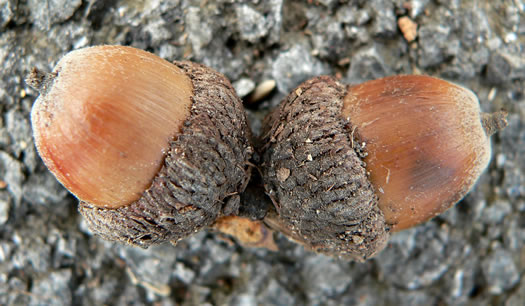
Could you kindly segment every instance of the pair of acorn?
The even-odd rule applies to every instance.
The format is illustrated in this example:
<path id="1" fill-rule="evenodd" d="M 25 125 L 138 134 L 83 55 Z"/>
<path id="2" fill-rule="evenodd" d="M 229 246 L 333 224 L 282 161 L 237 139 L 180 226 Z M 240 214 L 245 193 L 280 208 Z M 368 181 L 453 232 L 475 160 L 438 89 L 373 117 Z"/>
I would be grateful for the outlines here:
<path id="1" fill-rule="evenodd" d="M 482 114 L 477 97 L 469 90 L 442 80 L 426 76 L 405 75 L 389 77 L 353 86 L 345 86 L 329 76 L 316 77 L 301 84 L 265 119 L 261 137 L 253 142 L 242 104 L 228 80 L 221 74 L 205 66 L 189 62 L 168 62 L 148 52 L 124 46 L 98 46 L 73 51 L 62 58 L 50 74 L 33 69 L 27 82 L 41 92 L 33 107 L 31 118 L 36 146 L 45 164 L 58 180 L 80 200 L 79 209 L 93 232 L 107 239 L 143 246 L 166 241 L 177 241 L 215 223 L 219 217 L 237 215 L 240 203 L 239 196 L 245 189 L 251 177 L 251 159 L 256 142 L 265 190 L 274 206 L 263 221 L 269 227 L 278 230 L 312 250 L 336 256 L 361 260 L 371 257 L 385 246 L 390 233 L 414 226 L 439 214 L 460 200 L 472 187 L 490 160 L 491 152 L 489 136 L 506 125 L 505 113 Z"/>

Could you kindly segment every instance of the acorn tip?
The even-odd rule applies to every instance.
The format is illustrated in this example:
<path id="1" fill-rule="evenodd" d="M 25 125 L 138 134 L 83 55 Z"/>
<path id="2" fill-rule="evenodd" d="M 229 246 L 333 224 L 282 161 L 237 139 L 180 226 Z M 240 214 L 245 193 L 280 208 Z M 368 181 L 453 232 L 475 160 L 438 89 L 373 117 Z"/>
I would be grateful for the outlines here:
<path id="1" fill-rule="evenodd" d="M 499 131 L 502 131 L 508 124 L 507 117 L 509 112 L 503 110 L 492 113 L 481 113 L 481 122 L 486 135 L 490 137 L 492 135 Z"/>
<path id="2" fill-rule="evenodd" d="M 26 84 L 27 84 L 31 87 L 36 90 L 40 93 L 43 93 L 46 89 L 51 80 L 56 76 L 56 74 L 43 71 L 35 67 L 33 67 L 26 77 L 25 80 Z"/>

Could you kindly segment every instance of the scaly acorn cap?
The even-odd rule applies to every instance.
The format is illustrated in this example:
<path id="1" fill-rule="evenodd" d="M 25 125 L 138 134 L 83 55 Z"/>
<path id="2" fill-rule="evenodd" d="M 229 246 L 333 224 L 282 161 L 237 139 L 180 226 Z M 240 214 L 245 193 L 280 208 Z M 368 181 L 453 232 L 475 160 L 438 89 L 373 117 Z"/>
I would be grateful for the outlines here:
<path id="1" fill-rule="evenodd" d="M 35 144 L 45 164 L 61 183 L 80 200 L 80 212 L 84 215 L 91 230 L 105 238 L 143 246 L 167 240 L 176 241 L 213 222 L 224 210 L 235 211 L 235 207 L 229 207 L 226 203 L 239 203 L 234 198 L 244 189 L 249 177 L 247 162 L 253 152 L 249 142 L 249 131 L 240 99 L 236 95 L 229 81 L 222 75 L 207 67 L 189 62 L 170 63 L 148 52 L 125 46 L 99 46 L 72 51 L 62 58 L 50 75 L 34 69 L 26 82 L 41 91 L 31 113 Z"/>
<path id="2" fill-rule="evenodd" d="M 271 114 L 265 119 L 261 141 L 262 147 L 262 172 L 266 191 L 275 204 L 276 215 L 270 213 L 265 219 L 266 224 L 314 251 L 356 260 L 366 260 L 384 247 L 389 237 L 388 228 L 378 204 L 378 198 L 372 185 L 369 181 L 364 162 L 360 157 L 358 143 L 354 142 L 351 136 L 352 129 L 341 115 L 346 88 L 331 77 L 322 76 L 307 81 L 291 92 Z"/>
<path id="3" fill-rule="evenodd" d="M 323 76 L 306 81 L 293 91 L 264 122 L 261 143 L 265 187 L 275 206 L 275 214 L 270 213 L 265 219 L 265 223 L 313 250 L 335 256 L 363 260 L 377 254 L 386 244 L 390 231 L 414 226 L 439 214 L 461 199 L 473 185 L 490 160 L 490 134 L 506 125 L 504 113 L 482 114 L 476 97 L 471 91 L 445 81 L 425 76 L 396 76 L 345 87 L 332 78 Z"/>

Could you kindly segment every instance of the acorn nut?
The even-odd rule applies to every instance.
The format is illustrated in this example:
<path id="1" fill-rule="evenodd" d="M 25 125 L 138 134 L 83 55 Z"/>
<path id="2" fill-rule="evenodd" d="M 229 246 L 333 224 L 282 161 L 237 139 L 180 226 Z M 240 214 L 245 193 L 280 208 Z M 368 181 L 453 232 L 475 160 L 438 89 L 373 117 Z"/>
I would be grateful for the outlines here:
<path id="1" fill-rule="evenodd" d="M 80 200 L 79 210 L 92 231 L 106 239 L 144 246 L 165 241 L 175 242 L 214 222 L 218 216 L 235 213 L 238 203 L 238 194 L 244 190 L 250 175 L 249 160 L 253 151 L 249 140 L 250 134 L 242 104 L 228 80 L 221 74 L 205 66 L 189 62 L 170 63 L 148 52 L 125 46 L 98 46 L 72 51 L 62 58 L 50 74 L 34 69 L 26 82 L 39 90 L 40 94 L 33 107 L 31 117 L 35 144 L 45 164 L 58 180 Z"/>
<path id="2" fill-rule="evenodd" d="M 491 154 L 489 135 L 506 126 L 505 112 L 487 114 L 481 112 L 477 97 L 470 90 L 442 80 L 426 76 L 400 75 L 367 82 L 354 86 L 344 86 L 331 77 L 321 76 L 305 82 L 295 89 L 265 121 L 261 141 L 263 178 L 267 192 L 274 202 L 276 212 L 265 219 L 267 224 L 315 251 L 363 261 L 378 253 L 385 245 L 391 232 L 408 228 L 435 217 L 462 199 L 472 187 L 489 162 Z"/>

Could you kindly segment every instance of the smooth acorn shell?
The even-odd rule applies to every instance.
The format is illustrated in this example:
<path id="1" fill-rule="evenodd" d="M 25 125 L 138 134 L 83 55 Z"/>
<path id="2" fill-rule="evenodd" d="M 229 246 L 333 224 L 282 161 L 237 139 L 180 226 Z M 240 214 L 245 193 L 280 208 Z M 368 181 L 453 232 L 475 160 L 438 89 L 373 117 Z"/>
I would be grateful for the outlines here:
<path id="1" fill-rule="evenodd" d="M 58 179 L 80 199 L 79 210 L 92 232 L 106 239 L 144 247 L 166 241 L 176 242 L 215 222 L 218 217 L 238 211 L 239 195 L 244 189 L 250 177 L 249 161 L 253 150 L 250 143 L 250 134 L 242 104 L 230 83 L 223 75 L 205 66 L 189 62 L 176 62 L 172 64 L 144 51 L 122 46 L 101 46 L 74 51 L 63 58 L 52 73 L 47 75 L 34 70 L 27 82 L 38 88 L 41 94 L 34 106 L 32 117 L 35 141 L 45 163 Z"/>
<path id="2" fill-rule="evenodd" d="M 482 125 L 480 106 L 477 97 L 469 90 L 443 80 L 426 76 L 410 75 L 403 75 L 384 78 L 349 87 L 346 94 L 342 111 L 343 117 L 350 122 L 359 141 L 365 144 L 365 152 L 368 154 L 364 160 L 372 182 L 379 197 L 379 205 L 385 215 L 386 222 L 396 231 L 411 227 L 439 215 L 466 195 L 488 164 L 491 154 L 490 141 Z"/>
<path id="3" fill-rule="evenodd" d="M 134 48 L 118 46 L 102 46 L 77 50 L 69 53 L 60 60 L 53 71 L 54 76 L 46 89 L 35 102 L 31 116 L 36 147 L 44 162 L 62 184 L 82 201 L 101 207 L 116 208 L 135 202 L 150 185 L 161 166 L 170 141 L 176 138 L 190 112 L 192 89 L 191 81 L 180 68 L 150 53 Z"/>

